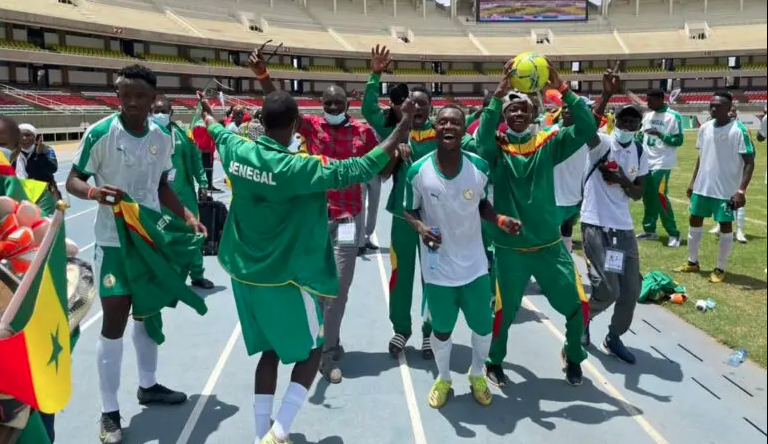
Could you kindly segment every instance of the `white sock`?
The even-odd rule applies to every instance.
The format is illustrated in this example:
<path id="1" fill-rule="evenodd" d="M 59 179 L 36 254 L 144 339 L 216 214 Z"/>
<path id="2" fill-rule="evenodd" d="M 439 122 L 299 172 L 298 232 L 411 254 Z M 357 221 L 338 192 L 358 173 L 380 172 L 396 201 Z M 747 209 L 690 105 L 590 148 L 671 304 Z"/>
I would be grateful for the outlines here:
<path id="1" fill-rule="evenodd" d="M 274 395 L 258 394 L 254 394 L 254 408 L 256 432 L 256 442 L 260 441 L 268 433 L 271 426 L 270 424 L 274 400 Z"/>
<path id="2" fill-rule="evenodd" d="M 573 242 L 572 237 L 563 237 L 563 241 L 568 251 L 571 252 L 573 251 Z"/>
<path id="3" fill-rule="evenodd" d="M 484 374 L 485 362 L 488 356 L 492 340 L 492 334 L 481 336 L 473 332 L 471 337 L 472 351 L 472 365 L 470 369 L 470 376 L 474 377 L 483 376 Z"/>
<path id="4" fill-rule="evenodd" d="M 278 440 L 285 440 L 289 435 L 291 426 L 306 399 L 308 395 L 308 389 L 297 383 L 291 382 L 288 387 L 282 401 L 281 405 L 271 429 Z"/>
<path id="5" fill-rule="evenodd" d="M 719 243 L 717 259 L 717 268 L 724 271 L 726 267 L 727 260 L 731 250 L 733 243 L 734 235 L 731 231 L 731 233 L 721 233 L 719 240 Z"/>
<path id="6" fill-rule="evenodd" d="M 432 333 L 430 337 L 430 343 L 434 356 L 435 361 L 438 371 L 438 378 L 444 381 L 451 381 L 450 366 L 450 361 L 452 346 L 452 340 L 450 337 L 445 341 L 441 341 Z"/>
<path id="7" fill-rule="evenodd" d="M 745 223 L 746 216 L 744 207 L 740 208 L 736 211 L 736 222 L 737 230 L 738 232 L 742 232 L 744 231 Z"/>
<path id="8" fill-rule="evenodd" d="M 688 238 L 688 248 L 689 262 L 694 263 L 698 263 L 699 257 L 699 251 L 701 243 L 703 231 L 703 227 L 689 227 Z"/>
<path id="9" fill-rule="evenodd" d="M 123 349 L 123 342 L 122 338 L 116 339 L 110 339 L 100 336 L 97 342 L 97 364 L 102 402 L 102 413 L 108 413 L 118 411 L 119 407 L 117 396 L 120 384 L 120 377 Z"/>
<path id="10" fill-rule="evenodd" d="M 148 336 L 143 321 L 134 321 L 133 337 L 133 341 L 136 352 L 140 387 L 145 389 L 153 387 L 157 383 L 156 374 L 158 359 L 158 345 Z"/>

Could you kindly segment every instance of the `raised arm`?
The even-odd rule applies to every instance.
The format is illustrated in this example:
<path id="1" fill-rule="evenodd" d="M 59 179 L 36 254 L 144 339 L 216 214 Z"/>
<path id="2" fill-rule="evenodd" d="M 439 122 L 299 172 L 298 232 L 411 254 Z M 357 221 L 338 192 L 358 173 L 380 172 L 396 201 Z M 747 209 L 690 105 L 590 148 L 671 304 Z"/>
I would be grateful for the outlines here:
<path id="1" fill-rule="evenodd" d="M 367 122 L 380 137 L 385 138 L 393 131 L 393 127 L 386 127 L 384 113 L 379 104 L 380 82 L 381 75 L 391 63 L 390 54 L 389 50 L 385 47 L 377 46 L 371 50 L 371 73 L 367 83 L 362 101 L 361 110 L 363 116 Z"/>
<path id="2" fill-rule="evenodd" d="M 272 81 L 267 66 L 267 58 L 264 57 L 263 51 L 266 45 L 273 40 L 269 40 L 254 50 L 249 56 L 248 63 L 248 68 L 252 71 L 262 88 L 263 96 L 265 96 L 276 90 L 275 86 Z"/>
<path id="3" fill-rule="evenodd" d="M 576 152 L 591 139 L 597 135 L 598 129 L 592 110 L 589 107 L 579 96 L 572 92 L 566 83 L 562 81 L 554 67 L 550 66 L 550 86 L 560 91 L 562 95 L 564 103 L 568 106 L 573 121 L 573 125 L 561 130 L 554 136 L 552 148 L 554 148 L 552 154 L 556 164 L 561 162 L 567 159 Z"/>
<path id="4" fill-rule="evenodd" d="M 603 88 L 600 100 L 593 112 L 595 123 L 599 129 L 601 123 L 609 102 L 613 96 L 621 91 L 621 80 L 618 74 L 618 63 L 614 70 L 606 70 L 603 76 L 602 83 Z M 596 148 L 601 142 L 599 135 L 597 133 L 586 142 L 590 149 Z"/>
<path id="5" fill-rule="evenodd" d="M 502 76 L 488 106 L 483 109 L 480 116 L 480 122 L 477 130 L 475 134 L 477 152 L 487 163 L 492 165 L 495 161 L 499 153 L 496 137 L 497 130 L 501 116 L 502 106 L 502 102 L 510 87 L 509 79 L 512 71 L 512 67 L 511 63 L 506 63 Z"/>

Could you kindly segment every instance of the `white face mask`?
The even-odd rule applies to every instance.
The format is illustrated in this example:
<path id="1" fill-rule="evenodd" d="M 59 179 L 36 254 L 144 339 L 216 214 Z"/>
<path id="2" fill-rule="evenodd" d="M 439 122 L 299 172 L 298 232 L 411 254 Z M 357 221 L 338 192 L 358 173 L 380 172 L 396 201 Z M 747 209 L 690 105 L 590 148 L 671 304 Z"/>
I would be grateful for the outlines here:
<path id="1" fill-rule="evenodd" d="M 532 132 L 532 126 L 529 126 L 526 130 L 522 132 L 518 132 L 510 128 L 508 128 L 506 132 L 508 136 L 510 136 L 518 138 L 523 138 L 529 136 Z"/>
<path id="2" fill-rule="evenodd" d="M 326 121 L 331 125 L 339 125 L 345 121 L 346 119 L 346 114 L 344 113 L 335 115 L 330 113 L 324 112 L 324 116 Z"/>
<path id="3" fill-rule="evenodd" d="M 292 138 L 291 144 L 287 147 L 288 151 L 292 153 L 297 153 L 300 151 L 301 145 L 301 139 L 298 135 L 294 135 Z"/>
<path id="4" fill-rule="evenodd" d="M 170 114 L 158 113 L 157 114 L 153 114 L 152 117 L 153 121 L 160 126 L 165 127 L 169 125 L 170 121 Z"/>
<path id="5" fill-rule="evenodd" d="M 636 132 L 622 130 L 618 128 L 615 128 L 612 134 L 615 140 L 621 144 L 624 145 L 628 144 L 634 140 Z"/>

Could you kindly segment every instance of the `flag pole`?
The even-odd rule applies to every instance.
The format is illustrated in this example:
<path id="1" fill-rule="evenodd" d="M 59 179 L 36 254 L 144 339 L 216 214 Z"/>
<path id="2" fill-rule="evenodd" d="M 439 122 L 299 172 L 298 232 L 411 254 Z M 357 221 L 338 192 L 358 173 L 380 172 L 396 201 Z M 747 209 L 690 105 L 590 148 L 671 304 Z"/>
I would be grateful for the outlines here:
<path id="1" fill-rule="evenodd" d="M 23 278 L 15 292 L 0 320 L 0 325 L 10 325 L 29 290 L 34 279 L 38 271 L 48 257 L 54 241 L 58 235 L 64 220 L 64 214 L 69 205 L 65 201 L 61 200 L 56 203 L 56 210 L 50 226 L 36 254 Z"/>

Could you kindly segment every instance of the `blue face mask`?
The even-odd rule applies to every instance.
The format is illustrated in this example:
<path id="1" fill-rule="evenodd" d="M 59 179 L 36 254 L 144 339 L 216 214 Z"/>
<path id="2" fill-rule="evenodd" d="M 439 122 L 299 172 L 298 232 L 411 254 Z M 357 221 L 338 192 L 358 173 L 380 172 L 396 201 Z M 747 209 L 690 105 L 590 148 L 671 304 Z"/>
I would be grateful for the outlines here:
<path id="1" fill-rule="evenodd" d="M 634 140 L 636 132 L 622 130 L 618 128 L 615 128 L 612 134 L 615 140 L 621 144 L 624 145 L 628 144 Z"/>
<path id="2" fill-rule="evenodd" d="M 344 113 L 335 115 L 327 112 L 324 112 L 324 116 L 326 121 L 331 125 L 339 125 L 343 123 L 346 119 L 346 114 Z"/>
<path id="3" fill-rule="evenodd" d="M 160 126 L 165 127 L 169 125 L 170 121 L 170 116 L 171 115 L 162 113 L 152 114 L 152 120 L 157 124 Z"/>
<path id="4" fill-rule="evenodd" d="M 530 125 L 526 130 L 522 132 L 518 132 L 513 130 L 510 128 L 506 129 L 506 133 L 509 137 L 524 138 L 528 136 L 532 133 L 532 128 Z"/>

